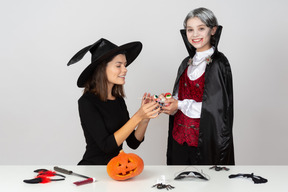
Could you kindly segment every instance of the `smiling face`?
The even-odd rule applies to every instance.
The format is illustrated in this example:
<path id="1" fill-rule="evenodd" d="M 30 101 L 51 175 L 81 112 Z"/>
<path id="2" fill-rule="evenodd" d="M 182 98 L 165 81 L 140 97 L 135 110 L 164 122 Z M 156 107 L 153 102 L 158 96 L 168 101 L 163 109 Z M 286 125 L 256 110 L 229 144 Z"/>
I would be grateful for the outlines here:
<path id="1" fill-rule="evenodd" d="M 207 50 L 211 48 L 211 42 L 210 44 L 211 35 L 214 35 L 216 31 L 217 27 L 213 27 L 212 29 L 208 27 L 197 17 L 194 17 L 187 20 L 186 27 L 186 34 L 189 42 L 192 46 L 196 48 L 197 52 L 201 52 Z"/>
<path id="2" fill-rule="evenodd" d="M 127 64 L 126 57 L 124 54 L 118 54 L 109 62 L 107 64 L 106 70 L 108 87 L 112 88 L 115 84 L 120 85 L 124 85 L 125 83 L 125 77 L 127 72 L 126 65 Z"/>

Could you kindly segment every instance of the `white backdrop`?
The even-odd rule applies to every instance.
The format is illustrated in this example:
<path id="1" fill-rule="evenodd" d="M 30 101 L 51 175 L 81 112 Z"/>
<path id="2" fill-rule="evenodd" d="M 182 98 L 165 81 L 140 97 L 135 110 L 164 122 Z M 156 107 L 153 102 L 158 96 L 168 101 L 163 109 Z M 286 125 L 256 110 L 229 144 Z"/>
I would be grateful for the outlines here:
<path id="1" fill-rule="evenodd" d="M 0 82 L 1 88 L 0 111 L 0 164 L 23 165 L 27 164 L 74 165 L 81 159 L 85 149 L 85 142 L 78 115 L 77 102 L 83 91 L 76 86 L 77 77 L 90 61 L 90 53 L 80 63 L 67 67 L 68 60 L 79 50 L 103 37 L 118 45 L 138 40 L 144 44 L 142 53 L 128 69 L 125 88 L 127 97 L 126 101 L 131 117 L 141 104 L 139 99 L 145 91 L 157 94 L 164 92 L 171 92 L 178 67 L 183 58 L 188 55 L 179 32 L 185 17 L 190 10 L 202 6 L 209 8 L 214 12 L 223 28 L 219 48 L 228 58 L 232 67 L 235 99 L 234 133 L 236 165 L 264 165 L 268 164 L 285 165 L 288 161 L 288 148 L 286 143 L 288 134 L 286 121 L 288 91 L 286 83 L 288 79 L 287 54 L 287 39 L 288 21 L 285 15 L 288 4 L 286 0 L 235 0 L 182 0 L 178 1 L 166 0 L 113 0 L 51 0 L 47 1 L 31 0 L 0 0 L 0 9 L 1 34 L 0 39 Z M 133 152 L 141 156 L 146 164 L 166 164 L 166 147 L 168 127 L 168 116 L 162 114 L 159 118 L 151 120 L 144 143 L 135 152 L 124 146 L 125 152 Z"/>

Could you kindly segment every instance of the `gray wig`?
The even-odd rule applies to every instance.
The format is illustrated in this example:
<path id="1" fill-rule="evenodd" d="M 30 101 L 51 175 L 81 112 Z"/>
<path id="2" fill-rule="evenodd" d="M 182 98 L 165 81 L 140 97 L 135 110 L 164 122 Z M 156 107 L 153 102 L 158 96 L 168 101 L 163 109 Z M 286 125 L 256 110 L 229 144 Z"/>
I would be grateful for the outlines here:
<path id="1" fill-rule="evenodd" d="M 190 18 L 197 17 L 204 23 L 207 27 L 212 28 L 219 25 L 217 19 L 212 11 L 208 9 L 202 7 L 193 10 L 189 12 L 185 19 L 183 24 L 185 29 L 186 29 L 187 25 L 187 22 Z"/>

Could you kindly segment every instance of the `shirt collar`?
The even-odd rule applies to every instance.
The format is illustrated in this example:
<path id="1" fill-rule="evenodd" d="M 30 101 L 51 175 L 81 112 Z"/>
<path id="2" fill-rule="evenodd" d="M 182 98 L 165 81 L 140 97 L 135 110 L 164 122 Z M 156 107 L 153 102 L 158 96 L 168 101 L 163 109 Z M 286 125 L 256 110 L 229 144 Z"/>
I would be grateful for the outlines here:
<path id="1" fill-rule="evenodd" d="M 196 53 L 193 58 L 193 65 L 198 65 L 202 63 L 205 59 L 213 54 L 215 50 L 215 47 L 212 46 L 211 48 L 205 51 L 201 52 L 196 52 Z"/>

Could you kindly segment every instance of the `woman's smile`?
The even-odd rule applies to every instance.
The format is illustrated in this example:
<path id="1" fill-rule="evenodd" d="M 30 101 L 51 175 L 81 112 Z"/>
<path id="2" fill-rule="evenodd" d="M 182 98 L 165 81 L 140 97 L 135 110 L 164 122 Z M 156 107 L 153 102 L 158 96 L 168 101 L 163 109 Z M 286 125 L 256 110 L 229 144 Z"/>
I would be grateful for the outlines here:
<path id="1" fill-rule="evenodd" d="M 127 62 L 126 57 L 124 54 L 117 54 L 107 65 L 106 72 L 108 80 L 108 84 L 112 85 L 112 86 L 116 84 L 118 85 L 122 85 L 125 84 L 125 79 L 127 72 L 126 66 Z"/>

